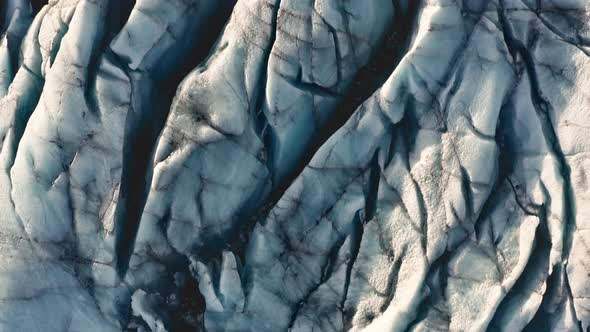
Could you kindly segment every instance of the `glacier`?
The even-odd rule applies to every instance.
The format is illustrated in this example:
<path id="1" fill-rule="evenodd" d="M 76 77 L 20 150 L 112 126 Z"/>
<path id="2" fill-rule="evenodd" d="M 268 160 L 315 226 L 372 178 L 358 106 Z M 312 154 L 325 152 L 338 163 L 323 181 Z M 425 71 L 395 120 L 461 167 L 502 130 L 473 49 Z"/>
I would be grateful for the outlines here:
<path id="1" fill-rule="evenodd" d="M 590 0 L 1 0 L 0 5 L 0 331 L 590 331 L 590 79 Z"/>

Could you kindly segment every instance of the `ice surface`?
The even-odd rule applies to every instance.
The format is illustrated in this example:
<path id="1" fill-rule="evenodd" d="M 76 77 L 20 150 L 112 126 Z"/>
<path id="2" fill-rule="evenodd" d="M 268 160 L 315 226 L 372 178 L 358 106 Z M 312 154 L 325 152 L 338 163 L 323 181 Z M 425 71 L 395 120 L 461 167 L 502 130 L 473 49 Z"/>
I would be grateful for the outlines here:
<path id="1" fill-rule="evenodd" d="M 590 134 L 590 3 L 586 0 L 423 0 L 220 0 L 50 0 L 40 7 L 25 0 L 5 0 L 0 3 L 0 330 L 15 331 L 361 331 L 588 331 L 590 327 L 590 179 Z"/>

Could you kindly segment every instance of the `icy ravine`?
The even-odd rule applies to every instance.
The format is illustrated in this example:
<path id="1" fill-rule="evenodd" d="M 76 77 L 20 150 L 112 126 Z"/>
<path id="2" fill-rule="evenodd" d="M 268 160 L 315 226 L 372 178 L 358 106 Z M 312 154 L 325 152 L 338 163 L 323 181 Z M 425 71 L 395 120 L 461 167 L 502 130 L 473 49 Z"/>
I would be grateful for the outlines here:
<path id="1" fill-rule="evenodd" d="M 165 1 L 53 0 L 42 6 L 23 0 L 4 0 L 0 10 L 0 330 L 61 330 L 356 331 L 484 331 L 587 331 L 590 325 L 590 297 L 588 153 L 590 62 L 590 2 L 583 0 L 461 0 L 386 1 L 314 0 Z"/>

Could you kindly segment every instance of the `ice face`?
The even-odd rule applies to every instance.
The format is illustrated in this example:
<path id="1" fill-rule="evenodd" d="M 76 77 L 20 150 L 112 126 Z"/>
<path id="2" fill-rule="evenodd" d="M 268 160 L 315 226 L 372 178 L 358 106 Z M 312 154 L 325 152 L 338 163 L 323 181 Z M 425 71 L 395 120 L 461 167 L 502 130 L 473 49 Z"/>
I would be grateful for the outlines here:
<path id="1" fill-rule="evenodd" d="M 430 331 L 539 330 L 588 331 L 590 324 L 590 259 L 588 255 L 590 202 L 588 171 L 590 108 L 590 3 L 584 0 L 543 1 L 231 0 L 53 0 L 40 6 L 24 0 L 3 0 L 0 9 L 0 330 L 169 331 Z"/>

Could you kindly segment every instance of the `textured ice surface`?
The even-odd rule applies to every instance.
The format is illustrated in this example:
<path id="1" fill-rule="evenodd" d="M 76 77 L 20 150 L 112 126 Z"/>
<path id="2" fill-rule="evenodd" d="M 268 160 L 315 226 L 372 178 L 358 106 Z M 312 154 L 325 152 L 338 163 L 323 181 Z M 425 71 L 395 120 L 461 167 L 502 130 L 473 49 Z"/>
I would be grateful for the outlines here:
<path id="1" fill-rule="evenodd" d="M 3 0 L 0 6 L 0 331 L 471 331 L 590 331 L 590 2 L 586 0 L 58 0 L 47 1 Z"/>

